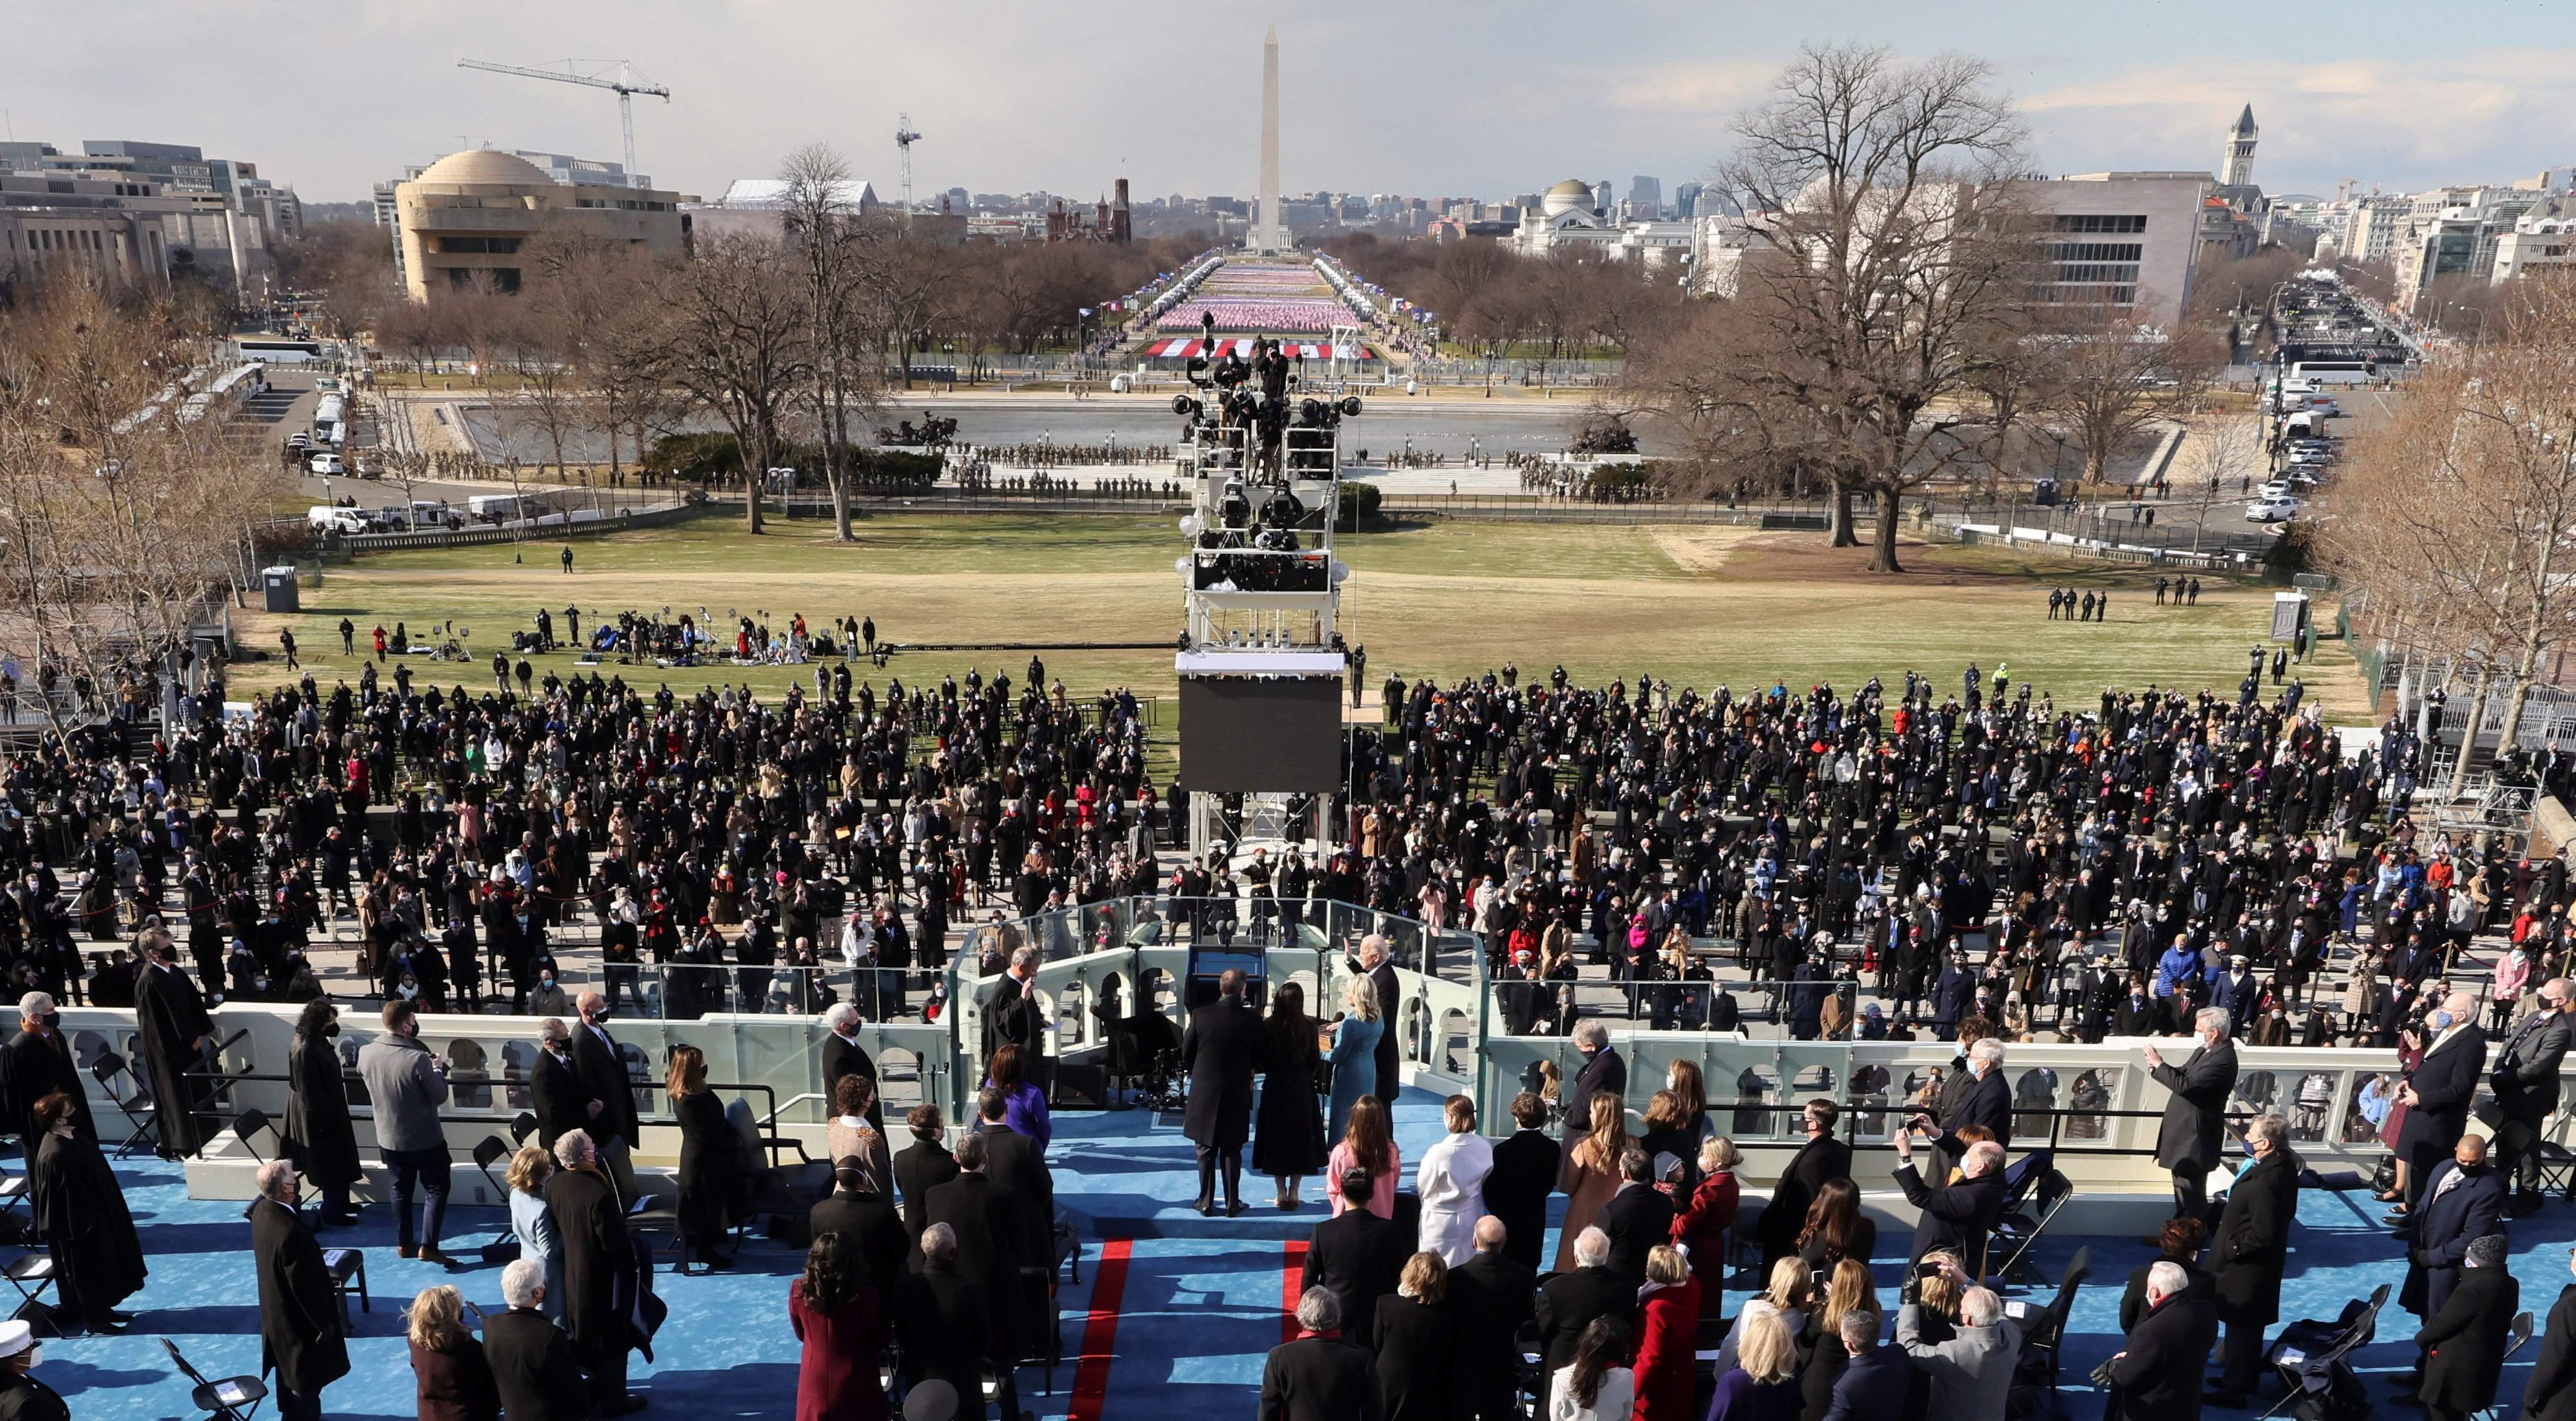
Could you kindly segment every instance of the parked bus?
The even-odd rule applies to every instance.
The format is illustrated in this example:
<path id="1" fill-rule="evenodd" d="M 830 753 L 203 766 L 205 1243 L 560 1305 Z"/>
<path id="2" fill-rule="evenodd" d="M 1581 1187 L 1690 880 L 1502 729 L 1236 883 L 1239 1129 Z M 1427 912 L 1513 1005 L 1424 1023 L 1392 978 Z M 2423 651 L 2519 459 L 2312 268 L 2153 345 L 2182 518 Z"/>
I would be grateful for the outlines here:
<path id="1" fill-rule="evenodd" d="M 2312 385 L 2367 383 L 2378 378 L 2372 362 L 2356 360 L 2297 361 L 2288 368 L 2291 378 L 2305 381 Z"/>

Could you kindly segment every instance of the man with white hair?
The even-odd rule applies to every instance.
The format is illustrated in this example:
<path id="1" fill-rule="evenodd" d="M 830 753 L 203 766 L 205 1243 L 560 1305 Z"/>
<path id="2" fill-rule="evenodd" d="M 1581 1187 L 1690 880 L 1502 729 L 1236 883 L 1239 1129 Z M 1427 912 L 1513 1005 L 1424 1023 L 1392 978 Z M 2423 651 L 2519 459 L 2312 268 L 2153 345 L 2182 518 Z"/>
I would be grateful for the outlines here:
<path id="1" fill-rule="evenodd" d="M 1570 1035 L 1584 1062 L 1565 1098 L 1568 1140 L 1576 1139 L 1590 1127 L 1592 1096 L 1605 1092 L 1623 1102 L 1627 1075 L 1624 1061 L 1611 1043 L 1609 1029 L 1599 1018 L 1579 1018 Z"/>
<path id="2" fill-rule="evenodd" d="M 1345 1312 L 1333 1291 L 1320 1289 L 1301 1294 L 1296 1312 L 1299 1331 L 1295 1338 L 1271 1350 L 1265 1363 L 1258 1415 L 1265 1421 L 1376 1421 L 1381 1414 L 1379 1385 L 1371 1353 L 1340 1335 Z"/>
<path id="3" fill-rule="evenodd" d="M 2576 1034 L 2576 983 L 2560 976 L 2540 985 L 2535 1009 L 2513 1026 L 2497 1049 L 2490 1079 L 2501 1119 L 2495 1131 L 2497 1171 L 2517 1193 L 2510 1214 L 2518 1218 L 2537 1211 L 2542 1203 L 2537 1145 L 2542 1123 L 2559 1106 L 2561 1069 Z"/>
<path id="4" fill-rule="evenodd" d="M 2111 1374 L 2118 1389 L 2118 1414 L 2159 1421 L 2195 1421 L 2203 1406 L 2201 1378 L 2218 1335 L 2219 1321 L 2210 1301 L 2189 1295 L 2187 1274 L 2180 1265 L 2167 1259 L 2149 1267 L 2146 1288 L 2147 1311 L 2132 1324 L 2122 1349 L 2111 1361 Z"/>
<path id="5" fill-rule="evenodd" d="M 2005 1421 L 2020 1337 L 2019 1326 L 2003 1315 L 2001 1299 L 1989 1289 L 1975 1285 L 1955 1264 L 1944 1261 L 1944 1272 L 1962 1286 L 1959 1324 L 1951 1340 L 1937 1343 L 1923 1340 L 1921 1303 L 1905 1303 L 1898 1314 L 1897 1334 L 1898 1345 L 1931 1380 L 1928 1414 L 1954 1421 Z"/>
<path id="6" fill-rule="evenodd" d="M 545 1195 L 564 1253 L 564 1321 L 590 1381 L 592 1399 L 603 1415 L 620 1415 L 642 1408 L 645 1398 L 627 1393 L 627 1355 L 636 1338 L 627 1314 L 617 1305 L 622 1285 L 629 1283 L 636 1262 L 618 1193 L 602 1170 L 600 1151 L 586 1130 L 574 1129 L 559 1137 L 554 1152 L 561 1168 L 546 1182 Z"/>
<path id="7" fill-rule="evenodd" d="M 1912 1265 L 1934 1250 L 1947 1250 L 1968 1261 L 1972 1277 L 1981 1277 L 1991 1228 L 2005 1201 L 2004 1148 L 1994 1141 L 1975 1142 L 1962 1155 L 1960 1182 L 1939 1187 L 1928 1186 L 1913 1163 L 1914 1132 L 1911 1128 L 1898 1132 L 1895 1142 L 1900 1159 L 1894 1178 L 1907 1199 L 1920 1211 L 1908 1265 Z"/>
<path id="8" fill-rule="evenodd" d="M 1391 1126 L 1395 1107 L 1403 1089 L 1400 1058 L 1401 1032 L 1399 1028 L 1401 991 L 1388 940 L 1378 933 L 1364 936 L 1358 952 L 1360 966 L 1378 997 L 1379 1020 L 1384 1024 L 1375 1048 L 1376 1093 L 1388 1111 Z"/>
<path id="9" fill-rule="evenodd" d="M 849 1075 L 865 1076 L 873 1087 L 879 1080 L 873 1060 L 855 1036 L 862 1019 L 854 1006 L 843 1002 L 833 1004 L 822 1014 L 821 1023 L 827 1034 L 821 1046 L 822 1094 L 827 1103 L 835 1099 L 838 1080 Z M 881 1137 L 884 1133 L 882 1101 L 873 1098 L 864 1116 Z"/>
<path id="10" fill-rule="evenodd" d="M 515 1421 L 581 1421 L 589 1415 L 588 1389 L 573 1344 L 542 1309 L 546 1294 L 544 1264 L 522 1257 L 503 1269 L 500 1287 L 508 1311 L 483 1319 L 483 1346 L 504 1411 Z"/>
<path id="11" fill-rule="evenodd" d="M 2156 1162 L 2171 1172 L 2176 1217 L 2206 1220 L 2208 1175 L 2221 1163 L 2225 1108 L 2239 1069 L 2227 1012 L 2212 1008 L 2196 1012 L 2193 1025 L 2201 1047 L 2185 1068 L 2171 1066 L 2152 1043 L 2141 1050 L 2153 1078 L 2172 1092 L 2159 1129 Z"/>
<path id="12" fill-rule="evenodd" d="M 1617 1317 L 1623 1324 L 1633 1327 L 1638 1306 L 1637 1281 L 1607 1266 L 1612 1244 L 1607 1234 L 1599 1227 L 1587 1227 L 1577 1236 L 1573 1250 L 1577 1268 L 1549 1279 L 1540 1289 L 1533 1317 L 1544 1356 L 1540 1375 L 1551 1378 L 1573 1362 L 1580 1337 L 1589 1324 L 1603 1317 Z"/>
<path id="13" fill-rule="evenodd" d="M 2423 1054 L 2399 1091 L 2399 1100 L 2409 1107 L 2397 1143 L 2397 1154 L 2408 1161 L 2406 1210 L 2417 1206 L 2425 1184 L 2465 1132 L 2484 1069 L 2488 1041 L 2477 1021 L 2477 1001 L 2469 992 L 2451 992 L 2429 1015 L 2425 1024 L 2430 1033 Z"/>
<path id="14" fill-rule="evenodd" d="M 1964 1156 L 1968 1147 L 1958 1133 L 1971 1125 L 1984 1128 L 1994 1141 L 2009 1147 L 2013 1120 L 2012 1092 L 2004 1073 L 2005 1044 L 1998 1038 L 1986 1037 L 1971 1043 L 1965 1054 L 1966 1081 L 1954 1106 L 1939 1123 L 1941 1130 L 1935 1142 L 1952 1157 Z M 1928 1126 L 1930 1117 L 1919 1117 Z"/>
<path id="15" fill-rule="evenodd" d="M 902 1378 L 908 1390 L 943 1381 L 960 1396 L 980 1396 L 982 1368 L 994 1358 L 990 1305 L 979 1281 L 960 1273 L 958 1236 L 951 1224 L 931 1224 L 921 1233 L 921 1255 L 916 1269 L 900 1276 L 892 1286 L 890 1310 L 898 1343 Z M 1014 1359 L 1001 1359 L 996 1371 L 1005 1371 Z"/>
<path id="16" fill-rule="evenodd" d="M 19 1008 L 19 1030 L 7 1043 L 5 1064 L 10 1098 L 17 1106 L 17 1125 L 28 1169 L 32 1170 L 37 1148 L 46 1131 L 35 1123 L 34 1105 L 56 1091 L 66 1095 L 72 1106 L 70 1121 L 74 1136 L 95 1141 L 97 1134 L 76 1063 L 60 1030 L 55 999 L 43 991 L 30 991 L 23 996 Z"/>
<path id="17" fill-rule="evenodd" d="M 263 1373 L 273 1369 L 279 1413 L 290 1421 L 321 1421 L 321 1389 L 351 1370 L 342 1330 L 343 1314 L 319 1245 L 298 1211 L 300 1181 L 291 1163 L 274 1159 L 260 1167 L 255 1176 L 258 1193 L 249 1213 L 263 1351 Z"/>
<path id="18" fill-rule="evenodd" d="M 1537 1285 L 1535 1271 L 1507 1255 L 1508 1231 L 1502 1219 L 1486 1214 L 1474 1224 L 1474 1254 L 1448 1273 L 1448 1303 L 1455 1325 L 1452 1412 L 1459 1416 L 1495 1421 L 1517 1416 L 1514 1379 L 1518 1369 L 1515 1340 L 1522 1325 L 1532 1320 Z"/>

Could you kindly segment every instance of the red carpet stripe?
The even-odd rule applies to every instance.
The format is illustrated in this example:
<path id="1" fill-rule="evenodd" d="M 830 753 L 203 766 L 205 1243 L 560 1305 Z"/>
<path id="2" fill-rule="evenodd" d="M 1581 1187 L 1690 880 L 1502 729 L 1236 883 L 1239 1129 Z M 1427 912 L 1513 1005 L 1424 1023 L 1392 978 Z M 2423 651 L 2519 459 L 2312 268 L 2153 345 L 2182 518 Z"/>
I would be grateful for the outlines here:
<path id="1" fill-rule="evenodd" d="M 1302 1273 L 1309 1241 L 1293 1239 L 1286 1242 L 1282 1294 L 1283 1299 L 1282 1342 L 1294 1341 L 1299 1331 L 1296 1312 L 1301 1296 Z"/>
<path id="2" fill-rule="evenodd" d="M 1092 1285 L 1091 1308 L 1083 1333 L 1077 1372 L 1072 1389 L 1067 1421 L 1100 1421 L 1111 1363 L 1124 1284 L 1128 1272 L 1132 1243 L 1126 1239 L 1111 1239 L 1103 1242 Z"/>

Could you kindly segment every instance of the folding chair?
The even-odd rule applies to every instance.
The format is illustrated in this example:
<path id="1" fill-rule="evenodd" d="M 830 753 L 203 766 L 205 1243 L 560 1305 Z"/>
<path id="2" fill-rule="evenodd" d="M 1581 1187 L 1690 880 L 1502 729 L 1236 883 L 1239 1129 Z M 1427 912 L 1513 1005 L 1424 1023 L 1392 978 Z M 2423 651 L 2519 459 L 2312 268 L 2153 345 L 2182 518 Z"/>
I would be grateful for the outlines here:
<path id="1" fill-rule="evenodd" d="M 148 1087 L 139 1076 L 131 1072 L 125 1059 L 113 1051 L 102 1049 L 89 1067 L 94 1077 L 128 1121 L 129 1135 L 116 1151 L 116 1158 L 125 1158 L 142 1151 L 157 1149 L 159 1142 L 154 1103 Z M 133 1084 L 131 1091 L 120 1091 L 116 1080 L 122 1074 Z"/>
<path id="2" fill-rule="evenodd" d="M 159 1339 L 180 1375 L 193 1385 L 192 1404 L 206 1415 L 206 1421 L 250 1421 L 269 1392 L 259 1376 L 242 1375 L 210 1382 L 189 1363 L 166 1336 Z"/>
<path id="3" fill-rule="evenodd" d="M 56 1305 L 44 1301 L 44 1291 L 58 1280 L 53 1258 L 48 1251 L 39 1250 L 25 1253 L 0 1270 L 0 1278 L 8 1281 L 22 1297 L 22 1303 L 11 1315 L 17 1320 L 25 1321 L 40 1332 L 56 1336 L 61 1336 L 60 1326 L 55 1320 Z"/>
<path id="4" fill-rule="evenodd" d="M 2543 1191 L 2556 1190 L 2567 1202 L 2576 1202 L 2576 1151 L 2566 1145 L 2547 1140 L 2535 1142 L 2533 1153 Z"/>
<path id="5" fill-rule="evenodd" d="M 2534 1320 L 2531 1312 L 2525 1311 L 2516 1315 L 2509 1324 L 2507 1343 L 2499 1363 L 2500 1368 L 2531 1340 L 2534 1334 Z M 2490 1418 L 2495 1417 L 2502 1403 L 2498 1401 L 2481 1410 L 2478 1415 Z"/>
<path id="6" fill-rule="evenodd" d="M 267 1130 L 283 1145 L 282 1132 L 276 1130 L 265 1112 L 256 1107 L 246 1107 L 235 1115 L 232 1128 L 237 1138 L 258 1163 L 263 1165 L 268 1162 L 252 1143 L 252 1136 Z"/>
<path id="7" fill-rule="evenodd" d="M 1054 1266 L 1065 1273 L 1065 1281 L 1077 1286 L 1082 1282 L 1079 1273 L 1081 1246 L 1071 1224 L 1060 1211 L 1053 1227 Z"/>
<path id="8" fill-rule="evenodd" d="M 2058 1384 L 2064 1333 L 2078 1289 L 2089 1277 L 2092 1259 L 2089 1246 L 2078 1249 L 2058 1285 L 2058 1291 L 2046 1309 L 2025 1321 L 2018 1363 L 2016 1385 L 2037 1385 L 2044 1370 L 2046 1388 L 2053 1392 Z"/>
<path id="9" fill-rule="evenodd" d="M 487 1135 L 477 1143 L 472 1152 L 473 1163 L 506 1211 L 511 1196 L 507 1182 L 495 1177 L 492 1171 L 493 1165 L 510 1157 L 513 1149 L 497 1135 Z M 505 1226 L 497 1237 L 479 1250 L 486 1265 L 503 1265 L 518 1258 L 521 1252 L 514 1225 Z"/>
<path id="10" fill-rule="evenodd" d="M 2334 1404 L 2336 1397 L 2356 1398 L 2356 1404 L 2368 1406 L 2366 1392 L 2347 1360 L 2348 1354 L 2374 1340 L 2377 1317 L 2392 1292 L 2391 1284 L 2381 1283 L 2367 1299 L 2351 1299 L 2334 1321 L 2302 1320 L 2288 1325 L 2266 1351 L 2266 1361 L 2285 1384 L 2284 1396 L 2262 1415 L 2267 1419 L 2307 1396 L 2317 1396 L 2328 1411 L 2344 1409 Z"/>
<path id="11" fill-rule="evenodd" d="M 28 1176 L 23 1174 L 10 1175 L 4 1168 L 0 1168 L 0 1216 L 16 1215 L 20 1205 L 29 1197 L 30 1180 Z M 24 1217 L 20 1216 L 19 1223 L 25 1223 Z"/>
<path id="12" fill-rule="evenodd" d="M 349 1291 L 353 1283 L 360 1299 L 361 1311 L 371 1312 L 371 1298 L 369 1294 L 363 1250 L 356 1248 L 324 1249 L 323 1260 L 346 1318 Z"/>
<path id="13" fill-rule="evenodd" d="M 2006 1197 L 1987 1242 L 1986 1256 L 1989 1261 L 1999 1252 L 2007 1254 L 2004 1265 L 1994 1273 L 2010 1283 L 2024 1276 L 2024 1263 L 2030 1248 L 2072 1193 L 2071 1181 L 2053 1168 L 2053 1149 L 2041 1148 L 2010 1164 L 2005 1171 Z"/>
<path id="14" fill-rule="evenodd" d="M 513 1119 L 510 1127 L 513 1147 L 524 1145 L 531 1134 L 538 1130 L 538 1120 L 532 1111 L 521 1111 Z"/>

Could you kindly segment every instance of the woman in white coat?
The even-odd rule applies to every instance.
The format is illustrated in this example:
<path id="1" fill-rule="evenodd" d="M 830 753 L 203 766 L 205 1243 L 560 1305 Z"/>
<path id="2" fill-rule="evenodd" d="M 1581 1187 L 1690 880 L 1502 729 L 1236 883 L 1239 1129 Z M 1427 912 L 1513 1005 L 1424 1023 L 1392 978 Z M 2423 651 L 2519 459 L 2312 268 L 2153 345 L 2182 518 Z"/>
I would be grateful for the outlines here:
<path id="1" fill-rule="evenodd" d="M 1437 1254 L 1453 1268 L 1474 1256 L 1474 1233 L 1477 1220 L 1487 1213 L 1481 1187 L 1493 1168 L 1492 1146 L 1478 1131 L 1475 1105 L 1469 1097 L 1455 1094 L 1445 1101 L 1446 1137 L 1429 1148 L 1419 1163 L 1416 1188 L 1421 1202 L 1418 1248 Z"/>

